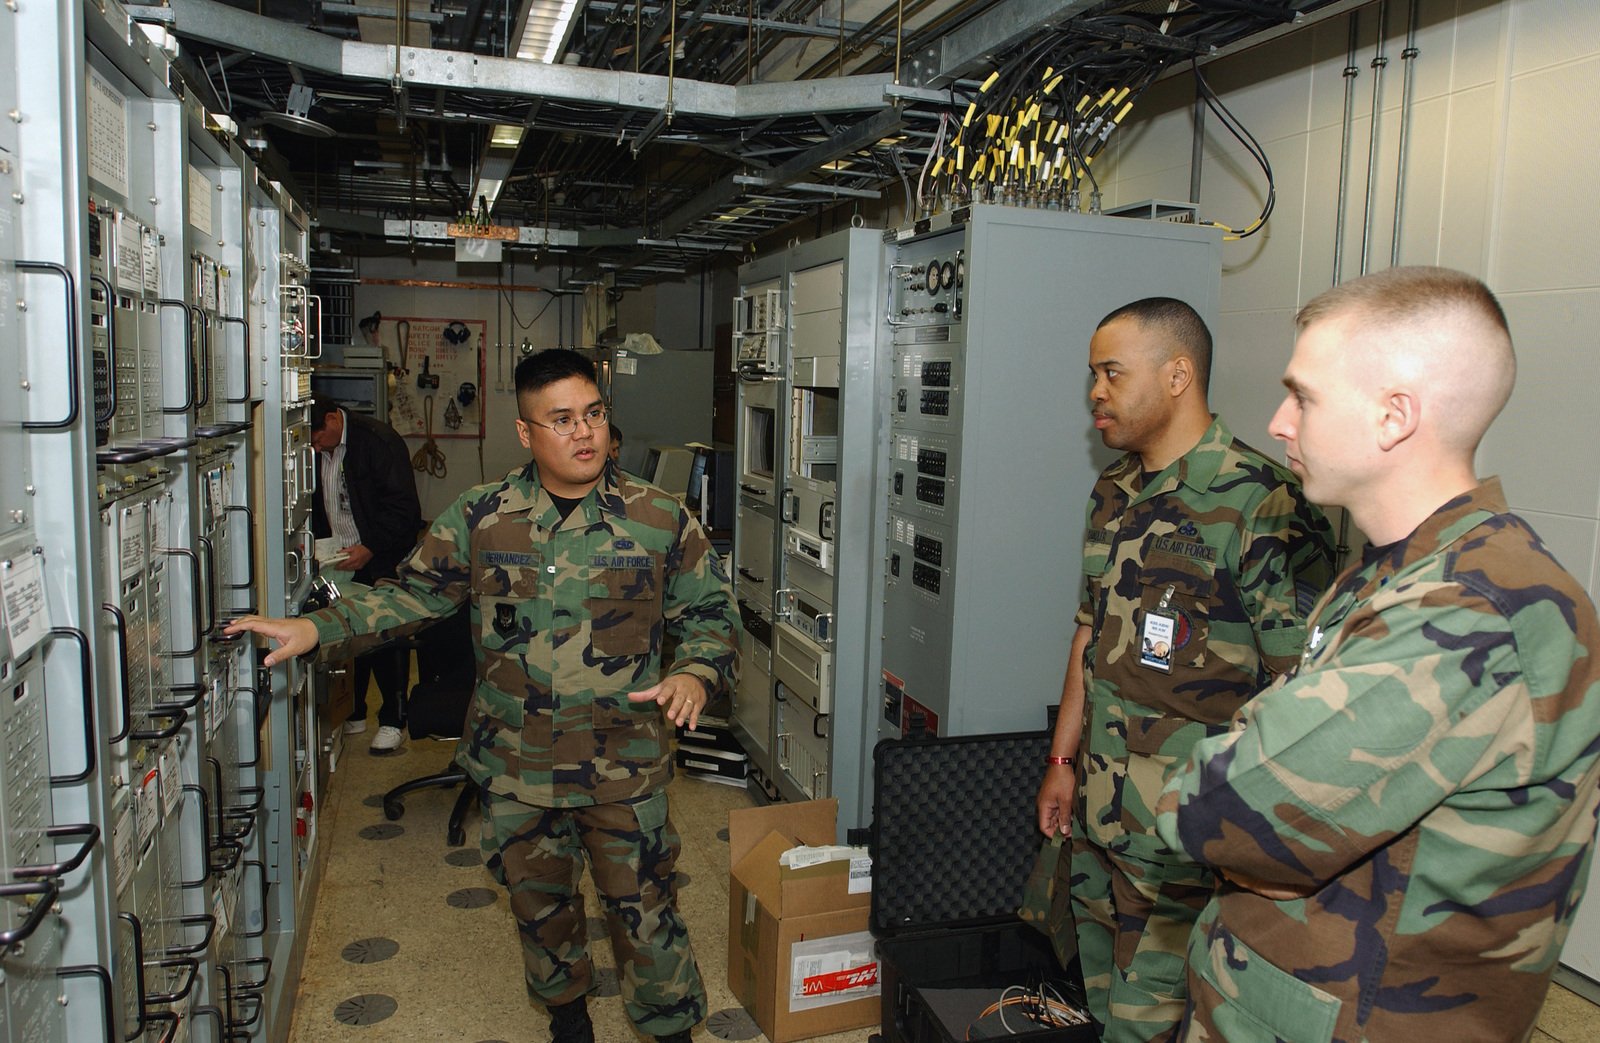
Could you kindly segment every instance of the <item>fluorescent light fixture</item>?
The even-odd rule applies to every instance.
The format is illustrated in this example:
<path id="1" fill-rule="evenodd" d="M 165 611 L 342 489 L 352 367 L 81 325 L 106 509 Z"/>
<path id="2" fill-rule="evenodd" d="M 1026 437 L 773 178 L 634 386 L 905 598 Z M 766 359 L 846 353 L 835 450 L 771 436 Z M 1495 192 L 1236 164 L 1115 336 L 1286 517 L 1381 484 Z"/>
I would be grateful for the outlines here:
<path id="1" fill-rule="evenodd" d="M 516 58 L 552 63 L 565 40 L 567 32 L 577 6 L 576 0 L 535 0 L 530 4 Z"/>
<path id="2" fill-rule="evenodd" d="M 524 130 L 521 125 L 494 124 L 490 141 L 491 147 L 510 148 L 515 148 L 520 144 Z"/>
<path id="3" fill-rule="evenodd" d="M 492 210 L 504 183 L 503 179 L 479 178 L 474 187 L 474 195 L 470 201 L 472 209 L 476 210 L 480 196 L 484 201 L 487 209 Z"/>

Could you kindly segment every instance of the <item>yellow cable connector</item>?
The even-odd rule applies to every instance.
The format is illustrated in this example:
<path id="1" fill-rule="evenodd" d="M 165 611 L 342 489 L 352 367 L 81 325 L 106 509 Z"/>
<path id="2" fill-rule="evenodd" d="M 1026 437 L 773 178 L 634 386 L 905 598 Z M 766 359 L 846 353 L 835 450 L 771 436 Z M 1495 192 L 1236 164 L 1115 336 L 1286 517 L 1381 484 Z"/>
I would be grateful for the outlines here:
<path id="1" fill-rule="evenodd" d="M 1085 111 L 1086 107 L 1090 101 L 1090 95 L 1084 94 L 1075 108 L 1075 111 L 1082 115 Z"/>
<path id="2" fill-rule="evenodd" d="M 964 128 L 969 126 L 976 110 L 976 100 L 969 102 L 969 104 L 962 122 Z"/>
<path id="3" fill-rule="evenodd" d="M 955 149 L 955 170 L 959 172 L 964 169 L 964 156 L 965 146 L 958 144 Z"/>
<path id="4" fill-rule="evenodd" d="M 945 161 L 944 157 L 940 156 L 936 161 L 931 173 L 931 177 L 938 178 L 942 171 Z"/>
<path id="5" fill-rule="evenodd" d="M 1114 123 L 1120 123 L 1131 110 L 1133 106 L 1133 102 L 1126 102 L 1114 118 Z"/>
<path id="6" fill-rule="evenodd" d="M 1027 117 L 1030 122 L 1038 120 L 1040 116 L 1040 105 L 1038 101 L 1034 101 L 1028 111 Z"/>
<path id="7" fill-rule="evenodd" d="M 987 155 L 979 155 L 975 162 L 971 172 L 971 178 L 975 181 L 982 176 L 987 160 Z"/>
<path id="8" fill-rule="evenodd" d="M 993 85 L 998 80 L 999 74 L 997 69 L 989 75 L 980 88 L 980 93 L 986 93 Z"/>
<path id="9" fill-rule="evenodd" d="M 995 114 L 989 114 L 986 118 L 986 128 L 985 135 L 990 138 L 994 137 L 997 129 L 1000 125 L 1001 117 Z"/>
<path id="10" fill-rule="evenodd" d="M 1052 93 L 1058 88 L 1065 75 L 1057 75 L 1047 83 L 1043 89 L 1043 93 L 1047 95 Z M 1050 74 L 1047 69 L 1046 76 L 1047 78 Z"/>
<path id="11" fill-rule="evenodd" d="M 1104 108 L 1116 92 L 1116 88 L 1108 88 L 1097 104 L 1096 108 Z"/>
<path id="12" fill-rule="evenodd" d="M 1131 88 L 1125 86 L 1119 90 L 1111 103 L 1113 105 L 1118 105 L 1122 103 L 1131 92 Z"/>

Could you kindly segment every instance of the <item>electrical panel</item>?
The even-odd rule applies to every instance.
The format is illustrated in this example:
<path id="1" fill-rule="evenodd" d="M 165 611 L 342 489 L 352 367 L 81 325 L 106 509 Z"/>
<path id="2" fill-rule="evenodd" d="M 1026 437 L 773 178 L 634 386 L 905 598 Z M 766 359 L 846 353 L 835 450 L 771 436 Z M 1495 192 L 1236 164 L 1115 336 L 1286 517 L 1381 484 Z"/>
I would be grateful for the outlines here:
<path id="1" fill-rule="evenodd" d="M 868 712 L 875 606 L 869 580 L 880 545 L 870 534 L 881 529 L 881 504 L 875 494 L 881 458 L 879 412 L 885 352 L 877 330 L 882 310 L 882 244 L 878 233 L 853 228 L 742 267 L 735 325 L 739 401 L 737 446 L 740 500 L 735 527 L 735 584 L 744 623 L 742 676 L 734 702 L 734 726 L 750 757 L 755 776 L 771 795 L 791 799 L 838 796 L 842 821 L 855 822 L 865 772 L 871 771 L 863 743 L 875 732 Z"/>
<path id="2" fill-rule="evenodd" d="M 0 309 L 0 369 L 22 375 L 0 389 L 0 577 L 8 613 L 0 650 L 0 1041 L 282 1039 L 287 1031 L 309 895 L 317 874 L 314 814 L 325 768 L 315 709 L 318 680 L 295 663 L 265 670 L 252 643 L 226 636 L 228 620 L 244 612 L 297 613 L 312 580 L 308 504 L 313 477 L 305 428 L 315 302 L 305 290 L 308 221 L 185 87 L 180 72 L 115 3 L 5 6 L 0 20 L 0 166 L 0 297 L 18 306 Z"/>
<path id="3" fill-rule="evenodd" d="M 1080 588 L 1079 528 L 1097 472 L 1113 458 L 1088 425 L 1088 341 L 1100 319 L 1116 307 L 1150 295 L 1178 296 L 1214 322 L 1220 288 L 1219 238 L 1214 229 L 976 204 L 886 236 L 886 337 L 892 345 L 891 380 L 883 403 L 889 427 L 885 512 L 888 545 L 880 570 L 883 591 L 882 660 L 876 683 L 876 731 L 879 737 L 1035 730 L 1045 727 L 1047 709 L 1058 701 Z"/>

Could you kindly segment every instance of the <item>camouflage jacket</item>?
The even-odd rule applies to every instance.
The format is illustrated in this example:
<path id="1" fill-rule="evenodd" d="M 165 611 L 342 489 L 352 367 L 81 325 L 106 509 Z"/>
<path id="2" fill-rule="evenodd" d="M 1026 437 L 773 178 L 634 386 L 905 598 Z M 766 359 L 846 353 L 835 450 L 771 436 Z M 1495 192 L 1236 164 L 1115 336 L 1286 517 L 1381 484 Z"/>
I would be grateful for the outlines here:
<path id="1" fill-rule="evenodd" d="M 735 668 L 737 616 L 726 572 L 694 517 L 673 497 L 608 465 L 601 483 L 563 521 L 530 464 L 501 481 L 472 488 L 439 516 L 394 579 L 314 614 L 324 660 L 348 657 L 412 632 L 469 600 L 479 679 L 457 757 L 469 775 L 493 792 L 534 806 L 556 807 L 606 803 L 647 794 L 663 786 L 671 774 L 670 730 L 657 703 L 631 704 L 625 693 L 647 689 L 660 679 L 663 638 L 669 633 L 679 642 L 668 674 L 693 674 L 713 692 L 733 685 Z"/>
<path id="2" fill-rule="evenodd" d="M 1305 897 L 1278 902 L 1224 880 L 1202 917 L 1190 950 L 1191 1040 L 1291 1039 L 1304 1043 L 1441 1039 L 1511 1041 L 1529 1038 L 1588 874 L 1600 785 L 1600 629 L 1586 592 L 1551 556 L 1525 522 L 1508 512 L 1497 480 L 1446 503 L 1408 537 L 1347 570 L 1317 606 L 1299 669 L 1245 707 L 1230 733 L 1201 742 L 1160 799 L 1159 830 L 1164 839 L 1244 883 L 1294 890 Z"/>
<path id="3" fill-rule="evenodd" d="M 1223 730 L 1242 703 L 1294 663 L 1302 644 L 1304 614 L 1331 577 L 1331 543 L 1325 518 L 1305 500 L 1293 474 L 1233 437 L 1222 419 L 1214 419 L 1198 444 L 1142 486 L 1139 456 L 1129 453 L 1102 472 L 1089 502 L 1083 559 L 1085 588 L 1076 621 L 1093 629 L 1085 655 L 1085 726 L 1079 808 L 1089 840 L 1149 861 L 1185 860 L 1154 837 L 1154 804 L 1171 772 L 1200 737 Z M 1170 673 L 1141 665 L 1143 617 L 1163 603 L 1176 620 Z"/>

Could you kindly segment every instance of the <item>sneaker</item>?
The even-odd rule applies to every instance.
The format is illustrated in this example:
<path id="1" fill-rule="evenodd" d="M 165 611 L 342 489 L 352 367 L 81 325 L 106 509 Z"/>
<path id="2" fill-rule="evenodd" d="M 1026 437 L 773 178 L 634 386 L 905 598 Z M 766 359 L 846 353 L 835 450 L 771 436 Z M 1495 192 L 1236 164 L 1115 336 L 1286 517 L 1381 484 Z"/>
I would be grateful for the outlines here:
<path id="1" fill-rule="evenodd" d="M 399 728 L 385 725 L 379 727 L 370 745 L 370 752 L 377 754 L 383 754 L 392 752 L 400 746 L 403 740 L 402 734 Z"/>
<path id="2" fill-rule="evenodd" d="M 349 719 L 344 722 L 342 728 L 344 734 L 349 735 L 359 734 L 365 732 L 367 727 L 366 719 L 362 718 L 360 719 Z"/>

